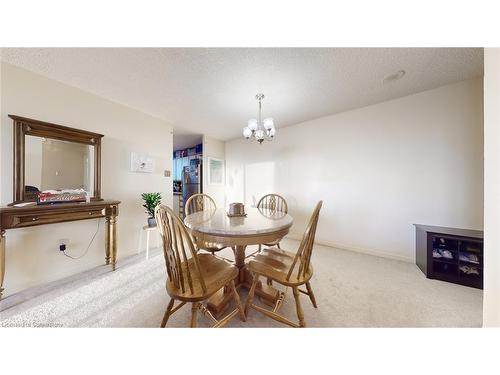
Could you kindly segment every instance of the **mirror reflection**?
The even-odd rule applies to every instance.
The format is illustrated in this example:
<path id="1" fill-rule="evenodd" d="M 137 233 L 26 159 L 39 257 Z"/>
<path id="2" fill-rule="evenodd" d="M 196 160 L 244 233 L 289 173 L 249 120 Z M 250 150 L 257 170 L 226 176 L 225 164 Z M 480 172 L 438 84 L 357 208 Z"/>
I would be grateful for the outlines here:
<path id="1" fill-rule="evenodd" d="M 27 135 L 25 137 L 25 190 L 28 200 L 30 195 L 35 194 L 41 191 L 51 190 L 82 189 L 93 195 L 94 157 L 94 146 L 85 144 Z"/>

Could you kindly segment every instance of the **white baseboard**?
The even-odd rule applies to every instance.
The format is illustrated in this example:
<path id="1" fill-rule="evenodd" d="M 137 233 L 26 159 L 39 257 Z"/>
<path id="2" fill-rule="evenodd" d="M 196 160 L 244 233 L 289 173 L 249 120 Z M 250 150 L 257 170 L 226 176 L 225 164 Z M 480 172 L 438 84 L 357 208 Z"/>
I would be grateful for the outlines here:
<path id="1" fill-rule="evenodd" d="M 380 257 L 402 261 L 410 263 L 414 263 L 415 259 L 406 256 L 389 253 L 373 249 L 370 249 L 335 243 L 330 241 L 319 238 L 315 238 L 315 243 L 319 245 L 331 247 L 343 250 L 351 251 Z M 298 233 L 290 233 L 285 237 L 291 239 L 301 241 L 303 235 Z"/>

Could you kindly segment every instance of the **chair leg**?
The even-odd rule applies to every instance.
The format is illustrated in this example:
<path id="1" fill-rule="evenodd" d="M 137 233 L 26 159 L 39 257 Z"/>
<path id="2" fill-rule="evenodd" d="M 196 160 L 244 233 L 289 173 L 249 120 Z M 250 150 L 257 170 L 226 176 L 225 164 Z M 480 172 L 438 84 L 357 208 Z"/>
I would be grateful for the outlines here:
<path id="1" fill-rule="evenodd" d="M 199 308 L 199 302 L 193 302 L 191 312 L 192 310 L 191 323 L 191 328 L 196 328 L 197 326 L 197 312 Z"/>
<path id="2" fill-rule="evenodd" d="M 305 324 L 303 311 L 300 303 L 299 296 L 299 291 L 298 287 L 293 287 L 293 294 L 295 299 L 296 305 L 297 314 L 299 321 L 299 326 L 301 327 L 305 327 Z"/>
<path id="3" fill-rule="evenodd" d="M 241 319 L 244 323 L 246 320 L 246 318 L 243 306 L 242 306 L 240 298 L 235 286 L 234 280 L 233 279 L 230 283 L 230 285 L 233 295 L 233 297 L 237 306 L 240 316 Z"/>
<path id="4" fill-rule="evenodd" d="M 315 297 L 313 291 L 311 287 L 310 282 L 307 282 L 306 285 L 307 291 L 310 299 L 314 307 L 317 308 L 317 305 Z"/>
<path id="5" fill-rule="evenodd" d="M 260 253 L 262 249 L 262 245 L 260 243 L 258 246 L 258 252 Z"/>
<path id="6" fill-rule="evenodd" d="M 165 328 L 166 325 L 171 313 L 171 311 L 174 305 L 175 300 L 173 299 L 175 298 L 171 298 L 168 305 L 166 310 L 161 324 L 161 328 Z"/>
<path id="7" fill-rule="evenodd" d="M 281 249 L 280 244 L 278 241 L 277 246 L 281 251 Z"/>
<path id="8" fill-rule="evenodd" d="M 272 286 L 272 280 L 273 279 L 267 278 L 267 285 Z"/>
<path id="9" fill-rule="evenodd" d="M 245 316 L 248 316 L 248 311 L 253 301 L 253 299 L 256 287 L 258 280 L 258 275 L 254 274 L 253 276 L 253 280 L 247 299 L 245 305 L 245 311 L 244 309 Z"/>

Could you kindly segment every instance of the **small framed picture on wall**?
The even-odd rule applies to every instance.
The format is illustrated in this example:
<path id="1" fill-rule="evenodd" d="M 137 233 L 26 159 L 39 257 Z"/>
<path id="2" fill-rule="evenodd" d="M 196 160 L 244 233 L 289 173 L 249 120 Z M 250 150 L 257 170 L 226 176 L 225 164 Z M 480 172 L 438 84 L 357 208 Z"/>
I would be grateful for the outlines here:
<path id="1" fill-rule="evenodd" d="M 132 152 L 130 154 L 130 159 L 131 163 L 130 170 L 133 172 L 149 173 L 153 173 L 155 168 L 155 159 L 147 154 L 146 153 Z"/>
<path id="2" fill-rule="evenodd" d="M 208 157 L 207 162 L 208 160 L 208 183 L 212 185 L 220 185 L 224 184 L 224 160 Z"/>

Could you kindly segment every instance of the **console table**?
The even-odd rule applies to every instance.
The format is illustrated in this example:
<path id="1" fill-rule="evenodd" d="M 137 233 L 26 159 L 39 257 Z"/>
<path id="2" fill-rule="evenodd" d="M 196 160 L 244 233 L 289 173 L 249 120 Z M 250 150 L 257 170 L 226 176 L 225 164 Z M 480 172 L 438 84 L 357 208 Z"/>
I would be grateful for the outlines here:
<path id="1" fill-rule="evenodd" d="M 4 207 L 0 208 L 0 300 L 2 296 L 5 271 L 5 231 L 11 229 L 22 228 L 40 225 L 105 217 L 106 222 L 105 229 L 105 260 L 106 264 L 111 264 L 112 270 L 115 271 L 117 246 L 116 245 L 116 219 L 118 212 L 119 201 L 111 200 L 95 200 L 95 201 L 79 203 L 61 203 L 49 205 L 36 205 L 20 207 L 12 206 Z"/>

